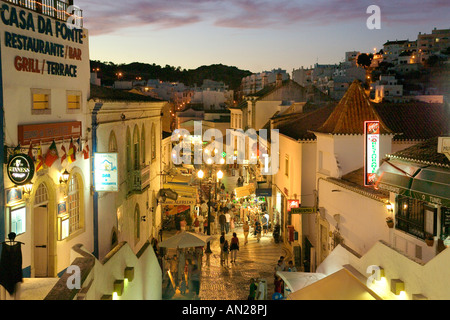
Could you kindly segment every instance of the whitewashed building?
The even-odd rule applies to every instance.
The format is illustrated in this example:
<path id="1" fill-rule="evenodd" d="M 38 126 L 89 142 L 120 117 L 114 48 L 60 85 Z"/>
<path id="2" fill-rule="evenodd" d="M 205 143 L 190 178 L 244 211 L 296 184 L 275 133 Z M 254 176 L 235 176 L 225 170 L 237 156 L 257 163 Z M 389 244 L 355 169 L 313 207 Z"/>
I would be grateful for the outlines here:
<path id="1" fill-rule="evenodd" d="M 90 160 L 85 159 L 83 152 L 90 145 L 88 96 L 90 91 L 89 31 L 79 27 L 72 29 L 66 24 L 68 1 L 58 2 L 60 11 L 55 15 L 56 7 L 38 8 L 35 2 L 21 2 L 20 6 L 14 1 L 1 1 L 0 28 L 1 39 L 0 76 L 1 131 L 2 149 L 0 157 L 4 170 L 0 179 L 0 241 L 7 239 L 10 232 L 16 233 L 16 240 L 25 243 L 22 247 L 24 277 L 57 277 L 71 264 L 70 253 L 72 246 L 78 243 L 85 243 L 88 250 L 94 251 L 92 218 L 91 175 Z M 9 179 L 5 159 L 10 160 L 14 153 L 31 156 L 30 163 L 36 173 L 21 183 Z M 71 141 L 77 150 L 73 152 L 76 159 L 62 161 L 65 154 L 69 156 Z M 56 146 L 52 155 L 49 148 Z M 3 154 L 3 145 L 8 154 Z M 40 166 L 47 159 L 47 164 Z"/>

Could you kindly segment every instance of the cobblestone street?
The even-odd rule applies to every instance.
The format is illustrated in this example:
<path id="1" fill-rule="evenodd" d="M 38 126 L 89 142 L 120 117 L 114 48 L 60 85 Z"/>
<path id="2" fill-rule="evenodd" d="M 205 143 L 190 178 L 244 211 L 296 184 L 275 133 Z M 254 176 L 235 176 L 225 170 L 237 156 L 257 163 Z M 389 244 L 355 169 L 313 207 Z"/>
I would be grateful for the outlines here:
<path id="1" fill-rule="evenodd" d="M 247 300 L 249 289 L 250 278 L 265 279 L 267 283 L 267 299 L 271 300 L 271 297 L 274 292 L 273 279 L 274 269 L 280 256 L 285 255 L 282 244 L 275 244 L 271 233 L 262 237 L 259 244 L 254 236 L 249 234 L 249 243 L 244 246 L 244 239 L 242 228 L 237 228 L 236 230 L 241 245 L 237 257 L 236 263 L 221 266 L 220 261 L 219 235 L 215 235 L 211 245 L 212 254 L 208 255 L 205 254 L 202 263 L 202 267 L 200 287 L 200 300 Z M 188 300 L 192 298 L 189 294 L 182 295 L 177 291 L 171 300 Z M 227 234 L 227 240 L 231 240 L 232 232 Z"/>

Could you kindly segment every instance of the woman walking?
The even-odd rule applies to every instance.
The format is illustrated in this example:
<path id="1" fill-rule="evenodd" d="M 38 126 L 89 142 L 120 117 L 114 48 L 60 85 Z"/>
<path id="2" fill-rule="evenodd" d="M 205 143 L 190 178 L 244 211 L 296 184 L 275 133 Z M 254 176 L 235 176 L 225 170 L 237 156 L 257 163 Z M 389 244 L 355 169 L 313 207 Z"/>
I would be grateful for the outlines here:
<path id="1" fill-rule="evenodd" d="M 224 260 L 223 264 L 225 264 L 225 261 L 228 268 L 228 261 L 229 249 L 229 245 L 228 240 L 225 239 L 225 240 L 222 247 L 223 259 Z"/>
<path id="2" fill-rule="evenodd" d="M 239 251 L 239 240 L 236 233 L 233 233 L 233 236 L 231 240 L 230 250 L 231 254 L 231 263 L 236 263 L 237 251 Z"/>
<path id="3" fill-rule="evenodd" d="M 249 227 L 248 221 L 245 221 L 243 226 L 244 236 L 245 238 L 244 245 L 248 244 L 248 238 L 250 226 Z"/>

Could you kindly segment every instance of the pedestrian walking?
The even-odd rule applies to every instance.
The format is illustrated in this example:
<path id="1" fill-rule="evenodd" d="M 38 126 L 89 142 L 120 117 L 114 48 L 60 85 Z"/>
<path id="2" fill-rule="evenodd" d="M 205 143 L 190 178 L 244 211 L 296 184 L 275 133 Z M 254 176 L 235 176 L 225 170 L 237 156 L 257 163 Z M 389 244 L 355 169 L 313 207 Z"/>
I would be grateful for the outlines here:
<path id="1" fill-rule="evenodd" d="M 199 217 L 195 217 L 194 223 L 193 224 L 195 233 L 199 233 L 200 229 L 200 222 L 198 218 Z"/>
<path id="2" fill-rule="evenodd" d="M 223 212 L 221 212 L 219 216 L 219 221 L 221 232 L 222 233 L 226 231 L 226 218 Z"/>
<path id="3" fill-rule="evenodd" d="M 225 233 L 224 230 L 221 234 L 221 236 L 219 240 L 221 241 L 219 241 L 220 251 L 220 255 L 221 265 L 223 265 L 224 261 L 223 244 L 224 246 L 225 238 Z"/>
<path id="4" fill-rule="evenodd" d="M 231 232 L 234 232 L 235 228 L 235 219 L 236 218 L 232 217 L 230 219 L 230 226 Z"/>
<path id="5" fill-rule="evenodd" d="M 231 254 L 231 263 L 236 263 L 237 252 L 239 251 L 239 240 L 236 233 L 233 233 L 233 236 L 231 240 L 230 250 Z"/>
<path id="6" fill-rule="evenodd" d="M 255 282 L 255 280 L 256 279 L 252 278 L 250 280 L 250 286 L 249 291 L 250 291 L 248 296 L 248 300 L 255 300 L 256 296 L 257 288 L 258 288 Z"/>
<path id="7" fill-rule="evenodd" d="M 184 216 L 180 222 L 180 226 L 181 232 L 182 232 L 186 231 L 186 227 L 187 223 L 186 222 L 186 218 L 185 220 Z"/>
<path id="8" fill-rule="evenodd" d="M 228 261 L 229 251 L 229 245 L 228 240 L 225 239 L 224 243 L 223 244 L 222 248 L 224 263 L 225 265 L 225 261 L 227 266 L 228 268 L 229 262 L 228 264 L 229 259 Z"/>
<path id="9" fill-rule="evenodd" d="M 247 221 L 245 221 L 243 226 L 244 238 L 245 238 L 244 245 L 248 244 L 248 239 L 249 231 L 250 227 Z"/>
<path id="10" fill-rule="evenodd" d="M 228 234 L 230 230 L 231 216 L 228 209 L 226 209 L 225 218 L 226 216 L 226 224 L 225 226 L 226 230 L 226 234 Z"/>
<path id="11" fill-rule="evenodd" d="M 255 227 L 255 231 L 257 239 L 258 244 L 259 243 L 261 239 L 261 235 L 262 231 L 261 225 L 257 220 Z"/>

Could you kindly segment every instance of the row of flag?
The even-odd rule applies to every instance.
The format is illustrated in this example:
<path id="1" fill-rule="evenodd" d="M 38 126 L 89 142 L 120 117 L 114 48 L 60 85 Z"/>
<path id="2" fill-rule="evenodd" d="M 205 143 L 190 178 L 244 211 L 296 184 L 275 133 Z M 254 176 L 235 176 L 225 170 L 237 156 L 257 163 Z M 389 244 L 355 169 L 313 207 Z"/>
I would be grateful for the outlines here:
<path id="1" fill-rule="evenodd" d="M 66 160 L 68 164 L 74 163 L 77 159 L 77 154 L 80 149 L 83 156 L 85 160 L 89 159 L 90 155 L 89 145 L 86 143 L 83 149 L 80 138 L 75 144 L 72 138 L 68 150 L 68 152 L 64 144 L 60 147 L 63 154 L 61 158 L 58 151 L 56 142 L 54 140 L 44 157 L 41 145 L 37 146 L 37 157 L 35 158 L 33 153 L 34 147 L 31 143 L 28 153 L 29 157 L 35 160 L 35 168 L 36 172 L 38 172 L 46 167 L 50 168 L 59 158 L 62 166 Z"/>

